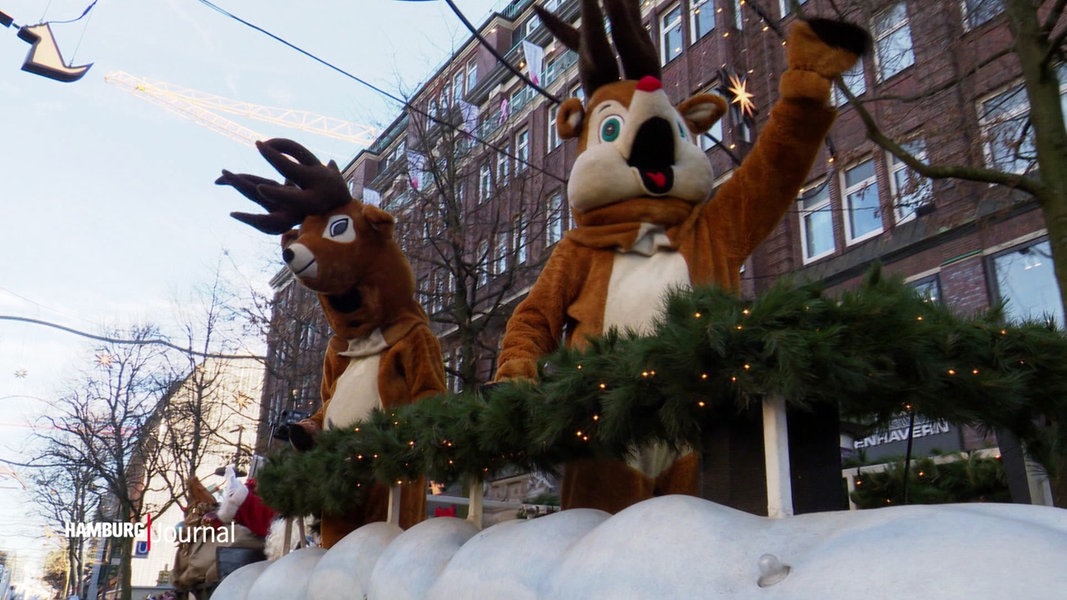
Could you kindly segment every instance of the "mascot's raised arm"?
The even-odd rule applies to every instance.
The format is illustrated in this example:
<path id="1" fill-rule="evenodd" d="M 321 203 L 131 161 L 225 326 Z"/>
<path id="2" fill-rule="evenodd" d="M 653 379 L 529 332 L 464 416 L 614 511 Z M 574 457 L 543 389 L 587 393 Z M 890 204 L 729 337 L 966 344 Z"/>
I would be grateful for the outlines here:
<path id="1" fill-rule="evenodd" d="M 854 26 L 827 20 L 799 21 L 793 24 L 786 45 L 788 68 L 780 79 L 780 97 L 754 146 L 732 177 L 711 198 L 714 178 L 710 162 L 696 142 L 725 112 L 726 101 L 714 95 L 699 94 L 674 105 L 662 87 L 658 55 L 643 26 L 637 0 L 605 0 L 614 48 L 608 38 L 599 0 L 583 0 L 580 30 L 538 7 L 542 21 L 565 46 L 578 52 L 586 102 L 571 97 L 560 104 L 556 126 L 561 137 L 578 139 L 578 155 L 571 170 L 567 190 L 575 226 L 557 245 L 531 291 L 509 319 L 500 354 L 497 379 L 536 378 L 538 361 L 561 342 L 578 347 L 613 328 L 648 333 L 668 289 L 699 284 L 715 284 L 737 291 L 740 268 L 759 243 L 772 232 L 797 196 L 836 114 L 829 104 L 832 81 L 855 64 L 870 42 L 866 32 Z M 639 448 L 628 461 L 592 460 L 567 464 L 562 485 L 562 508 L 589 507 L 615 512 L 650 496 L 672 493 L 697 494 L 700 468 L 697 454 L 663 447 Z"/>
<path id="2" fill-rule="evenodd" d="M 309 151 L 292 140 L 275 139 L 256 143 L 261 155 L 288 180 L 284 185 L 263 177 L 225 172 L 215 183 L 231 186 L 267 210 L 267 214 L 231 213 L 234 217 L 266 233 L 281 235 L 282 255 L 287 266 L 304 286 L 316 292 L 332 333 L 324 360 L 322 383 L 322 407 L 316 414 L 288 428 L 289 438 L 299 450 L 310 447 L 316 434 L 324 428 L 346 427 L 367 417 L 374 408 L 386 408 L 407 404 L 446 391 L 440 347 L 429 326 L 427 315 L 414 298 L 415 284 L 412 269 L 393 236 L 395 219 L 387 212 L 352 198 L 335 162 L 324 165 Z M 322 516 L 322 538 L 325 548 L 364 523 L 385 520 L 389 491 L 376 483 L 358 514 Z M 425 517 L 425 482 L 420 480 L 403 485 L 399 518 L 401 527 L 408 527 Z"/>

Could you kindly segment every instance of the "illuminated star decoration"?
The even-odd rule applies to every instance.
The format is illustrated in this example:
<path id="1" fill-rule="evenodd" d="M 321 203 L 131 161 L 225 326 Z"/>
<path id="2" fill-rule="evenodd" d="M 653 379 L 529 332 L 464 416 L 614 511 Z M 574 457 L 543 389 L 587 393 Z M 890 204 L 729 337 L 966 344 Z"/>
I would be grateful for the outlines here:
<path id="1" fill-rule="evenodd" d="M 14 372 L 14 376 L 17 378 L 22 379 L 26 378 L 28 375 L 28 371 L 24 368 L 19 368 Z"/>
<path id="2" fill-rule="evenodd" d="M 107 368 L 111 366 L 114 360 L 113 356 L 109 353 L 105 351 L 101 351 L 96 354 L 95 361 L 99 366 Z"/>
<path id="3" fill-rule="evenodd" d="M 750 123 L 754 122 L 756 112 L 756 106 L 754 102 L 754 95 L 747 88 L 747 78 L 734 72 L 723 68 L 720 73 L 721 88 L 738 111 L 741 118 Z"/>

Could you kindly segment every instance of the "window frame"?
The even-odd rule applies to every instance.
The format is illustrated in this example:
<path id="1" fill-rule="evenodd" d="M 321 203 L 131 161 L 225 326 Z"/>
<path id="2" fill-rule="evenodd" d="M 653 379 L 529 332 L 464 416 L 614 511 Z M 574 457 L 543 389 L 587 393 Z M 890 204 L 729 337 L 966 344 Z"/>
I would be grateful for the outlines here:
<path id="1" fill-rule="evenodd" d="M 1003 13 L 1005 8 L 1002 0 L 961 0 L 960 3 L 964 30 L 969 31 L 980 27 Z M 972 6 L 981 6 L 991 4 L 995 4 L 1000 8 L 991 11 L 985 10 L 981 11 L 977 11 Z M 977 15 L 982 20 L 976 20 L 972 19 L 972 15 Z"/>
<path id="2" fill-rule="evenodd" d="M 990 254 L 987 258 L 987 271 L 989 279 L 989 292 L 992 303 L 1005 302 L 1004 316 L 1006 321 L 1017 323 L 1028 319 L 1033 320 L 1039 320 L 1043 315 L 1036 315 L 1028 311 L 1024 313 L 1012 314 L 1016 312 L 1011 306 L 1012 298 L 1006 296 L 1002 287 L 1001 273 L 998 267 L 998 260 L 1017 254 L 1029 255 L 1032 248 L 1042 244 L 1049 245 L 1049 239 L 1047 235 L 1041 235 L 1032 239 L 1020 242 L 997 252 Z M 1064 327 L 1064 316 L 1062 308 L 1062 302 L 1055 278 L 1054 265 L 1049 249 L 1035 260 L 1038 264 L 1023 268 L 1027 270 L 1043 266 L 1041 258 L 1049 260 L 1048 265 L 1053 268 L 1051 275 L 1051 284 L 1042 291 L 1049 291 L 1055 295 L 1055 301 L 1050 304 L 1046 302 L 1045 305 L 1052 307 L 1056 325 L 1061 331 Z M 1029 294 L 1024 297 L 1033 298 Z"/>
<path id="3" fill-rule="evenodd" d="M 478 66 L 476 58 L 472 58 L 467 62 L 466 69 L 465 90 L 468 95 L 477 84 L 478 78 Z"/>
<path id="4" fill-rule="evenodd" d="M 977 111 L 986 166 L 1012 173 L 1022 174 L 1027 172 L 1034 161 L 1018 157 L 1019 152 L 1014 152 L 1008 158 L 1013 163 L 1010 169 L 1003 163 L 997 162 L 993 146 L 996 137 L 990 134 L 992 129 L 1014 124 L 1018 119 L 1022 119 L 1019 126 L 1029 132 L 1027 136 L 1030 140 L 1031 151 L 1037 152 L 1033 149 L 1032 128 L 1028 126 L 1030 110 L 1029 98 L 1027 97 L 1024 83 L 1018 81 L 998 89 L 978 99 Z M 1011 107 L 1003 118 L 996 114 L 991 118 L 989 113 L 999 109 L 987 110 L 986 105 L 1002 97 L 1006 100 L 1017 95 L 1023 100 L 1019 107 Z M 1017 138 L 1013 137 L 1008 144 L 1002 146 L 1014 147 Z M 1019 163 L 1023 164 L 1022 169 L 1017 169 Z"/>
<path id="5" fill-rule="evenodd" d="M 842 74 L 842 82 L 854 97 L 862 97 L 867 91 L 866 70 L 862 56 L 851 69 Z M 839 89 L 836 81 L 832 88 L 832 102 L 835 107 L 841 107 L 848 104 L 848 99 Z M 858 82 L 863 85 L 857 92 L 852 82 Z"/>
<path id="6" fill-rule="evenodd" d="M 921 207 L 928 205 L 932 200 L 932 181 L 916 173 L 901 160 L 887 150 L 886 155 L 886 164 L 888 176 L 890 195 L 893 201 L 893 216 L 897 225 L 913 220 Z M 902 193 L 898 188 L 897 174 L 903 171 L 910 171 L 914 177 L 920 179 L 919 189 L 911 195 L 920 196 L 920 201 L 909 207 L 909 212 L 904 213 L 904 209 L 901 205 Z M 914 138 L 901 144 L 904 149 L 921 161 L 925 161 L 927 157 L 927 148 L 924 138 Z"/>
<path id="7" fill-rule="evenodd" d="M 565 230 L 564 225 L 565 204 L 562 191 L 557 191 L 550 194 L 545 204 L 546 209 L 545 230 L 546 249 L 551 247 L 562 239 Z"/>
<path id="8" fill-rule="evenodd" d="M 915 64 L 914 43 L 910 28 L 910 17 L 908 13 L 906 1 L 898 1 L 887 6 L 872 17 L 871 30 L 875 48 L 874 57 L 876 82 L 881 83 L 887 81 Z M 892 42 L 901 31 L 905 33 L 907 42 L 906 59 L 890 57 L 883 60 L 883 42 L 890 40 L 889 48 L 893 47 Z M 901 10 L 903 15 L 899 20 L 894 20 L 889 27 L 880 30 L 881 20 L 897 9 Z M 890 73 L 885 70 L 891 66 L 896 69 Z"/>
<path id="9" fill-rule="evenodd" d="M 690 45 L 694 44 L 710 34 L 714 31 L 717 25 L 717 17 L 714 4 L 714 0 L 690 0 L 688 12 L 690 28 Z M 698 30 L 698 26 L 702 13 L 706 9 L 711 16 L 711 24 L 710 28 L 702 33 Z"/>
<path id="10" fill-rule="evenodd" d="M 659 41 L 661 66 L 665 66 L 675 59 L 683 55 L 686 46 L 684 20 L 684 13 L 681 2 L 675 2 L 658 14 L 657 19 L 659 26 Z M 669 33 L 676 30 L 680 39 L 677 52 L 671 55 L 668 39 Z M 668 23 L 668 17 L 677 10 L 677 17 Z"/>
<path id="11" fill-rule="evenodd" d="M 878 179 L 878 166 L 873 156 L 868 156 L 865 158 L 857 161 L 840 172 L 840 179 L 841 201 L 846 245 L 852 245 L 877 236 L 885 231 L 885 221 L 880 196 L 881 192 Z M 854 194 L 862 193 L 873 185 L 880 226 L 856 235 L 853 229 L 852 214 L 854 210 L 851 199 Z M 868 163 L 871 164 L 872 174 L 861 182 L 848 186 L 848 180 L 849 171 L 853 171 Z M 867 207 L 860 210 L 869 210 Z"/>
<path id="12" fill-rule="evenodd" d="M 514 172 L 517 174 L 525 171 L 530 160 L 530 143 L 529 126 L 524 126 L 514 135 L 515 161 L 515 167 Z"/>
<path id="13" fill-rule="evenodd" d="M 478 193 L 478 202 L 483 203 L 487 201 L 491 195 L 492 191 L 492 177 L 493 169 L 490 164 L 487 162 L 480 165 L 479 170 Z"/>
<path id="14" fill-rule="evenodd" d="M 815 180 L 803 188 L 797 199 L 798 218 L 800 230 L 801 250 L 802 263 L 806 265 L 832 255 L 836 252 L 836 235 L 834 231 L 834 225 L 831 183 L 832 179 L 828 174 Z M 807 223 L 808 217 L 825 211 L 828 215 L 827 224 L 829 228 L 830 244 L 829 248 L 816 254 L 811 254 Z M 805 207 L 805 193 L 817 187 L 825 189 L 825 198 L 819 198 L 817 203 Z M 816 192 L 820 197 L 823 192 Z M 810 199 L 818 198 L 814 195 Z"/>
<path id="15" fill-rule="evenodd" d="M 550 104 L 546 113 L 547 129 L 546 135 L 547 147 L 548 153 L 559 147 L 562 143 L 562 139 L 559 135 L 558 129 L 556 124 L 559 106 L 556 104 Z"/>

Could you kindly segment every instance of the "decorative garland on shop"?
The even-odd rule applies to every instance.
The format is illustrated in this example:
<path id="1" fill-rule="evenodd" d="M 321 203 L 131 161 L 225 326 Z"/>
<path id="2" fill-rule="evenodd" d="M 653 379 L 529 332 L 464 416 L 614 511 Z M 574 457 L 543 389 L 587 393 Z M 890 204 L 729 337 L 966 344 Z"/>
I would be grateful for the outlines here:
<path id="1" fill-rule="evenodd" d="M 893 463 L 885 471 L 865 473 L 855 477 L 855 489 L 851 494 L 851 500 L 861 509 L 904 504 L 905 488 L 913 504 L 932 504 L 974 502 L 1010 502 L 1011 498 L 1004 469 L 999 458 L 984 457 L 976 453 L 972 453 L 960 459 L 941 462 L 929 457 L 919 459 L 907 470 L 902 462 Z M 905 486 L 905 476 L 909 482 Z"/>
<path id="2" fill-rule="evenodd" d="M 488 386 L 479 392 L 433 397 L 388 413 L 380 411 L 350 429 L 323 432 L 311 452 L 285 451 L 272 456 L 258 476 L 260 494 L 282 514 L 341 513 L 360 501 L 360 493 L 371 480 L 390 485 L 425 474 L 437 483 L 484 477 L 505 468 L 555 470 L 562 462 L 595 455 L 624 456 L 629 449 L 655 441 L 702 448 L 705 434 L 717 421 L 760 404 L 764 398 L 779 394 L 796 409 L 836 402 L 843 418 L 879 427 L 909 409 L 932 419 L 1010 430 L 1025 444 L 1030 455 L 1047 468 L 1067 444 L 1067 427 L 1045 427 L 1067 419 L 1067 335 L 1042 321 L 1003 325 L 1002 311 L 994 310 L 972 317 L 958 317 L 941 304 L 928 302 L 898 279 L 886 277 L 875 267 L 860 287 L 830 298 L 816 286 L 779 283 L 752 302 L 709 286 L 672 294 L 652 336 L 643 337 L 615 332 L 594 340 L 583 350 L 561 349 L 545 357 L 538 382 L 507 382 Z"/>

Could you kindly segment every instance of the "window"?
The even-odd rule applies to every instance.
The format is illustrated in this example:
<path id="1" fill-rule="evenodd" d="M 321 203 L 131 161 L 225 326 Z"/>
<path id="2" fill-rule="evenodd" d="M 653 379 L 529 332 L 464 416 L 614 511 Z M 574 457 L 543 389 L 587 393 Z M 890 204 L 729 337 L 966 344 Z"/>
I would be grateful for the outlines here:
<path id="1" fill-rule="evenodd" d="M 585 99 L 584 90 L 580 84 L 574 86 L 572 90 L 570 95 L 577 98 L 584 103 Z"/>
<path id="2" fill-rule="evenodd" d="M 1005 315 L 1009 321 L 1032 320 L 1049 320 L 1062 328 L 1064 324 L 1062 307 L 1048 241 L 1042 240 L 1017 247 L 994 256 L 992 260 L 996 286 L 995 292 L 998 300 L 1005 302 Z"/>
<path id="3" fill-rule="evenodd" d="M 868 159 L 846 170 L 843 174 L 843 182 L 846 228 L 846 239 L 850 244 L 879 234 L 883 229 L 878 187 L 874 159 Z"/>
<path id="4" fill-rule="evenodd" d="M 914 217 L 918 208 L 929 203 L 932 196 L 931 181 L 921 176 L 909 167 L 893 154 L 887 153 L 887 161 L 896 219 L 898 223 L 909 220 Z M 926 147 L 923 140 L 915 140 L 902 144 L 905 151 L 921 160 L 926 160 Z"/>
<path id="5" fill-rule="evenodd" d="M 466 69 L 466 92 L 469 93 L 476 86 L 478 79 L 478 66 L 475 59 L 471 59 L 467 64 Z"/>
<path id="6" fill-rule="evenodd" d="M 906 284 L 928 303 L 936 304 L 941 302 L 941 293 L 939 275 L 934 275 L 918 279 Z"/>
<path id="7" fill-rule="evenodd" d="M 509 238 L 509 232 L 505 230 L 499 231 L 495 234 L 495 246 L 493 255 L 490 262 L 490 269 L 493 275 L 498 275 L 504 272 L 507 267 L 507 261 L 509 250 L 508 244 Z"/>
<path id="8" fill-rule="evenodd" d="M 691 39 L 694 43 L 712 31 L 715 26 L 715 12 L 713 0 L 691 0 L 690 11 Z"/>
<path id="9" fill-rule="evenodd" d="M 458 101 L 463 98 L 464 86 L 464 74 L 462 70 L 454 74 L 452 88 L 453 91 L 452 106 L 458 106 Z"/>
<path id="10" fill-rule="evenodd" d="M 780 15 L 781 14 L 783 18 L 794 12 L 795 6 L 802 6 L 806 4 L 808 0 L 779 0 Z"/>
<path id="11" fill-rule="evenodd" d="M 447 81 L 442 87 L 442 92 L 440 98 L 440 107 L 443 109 L 447 109 L 450 105 L 451 99 L 452 97 L 451 86 Z"/>
<path id="12" fill-rule="evenodd" d="M 661 62 L 665 65 L 681 54 L 684 42 L 682 24 L 682 10 L 680 5 L 676 4 L 660 16 L 660 38 Z"/>
<path id="13" fill-rule="evenodd" d="M 525 128 L 515 135 L 515 153 L 516 161 L 515 172 L 517 173 L 525 170 L 529 161 L 529 130 Z"/>
<path id="14" fill-rule="evenodd" d="M 563 224 L 564 210 L 563 197 L 561 192 L 556 192 L 549 197 L 546 209 L 546 247 L 554 244 L 563 238 Z"/>
<path id="15" fill-rule="evenodd" d="M 803 259 L 805 263 L 813 261 L 833 253 L 835 249 L 835 245 L 830 197 L 830 180 L 828 177 L 802 190 L 798 200 L 801 230 L 801 240 Z"/>
<path id="16" fill-rule="evenodd" d="M 963 8 L 965 24 L 968 29 L 978 27 L 1004 11 L 1004 0 L 963 0 Z"/>
<path id="17" fill-rule="evenodd" d="M 734 21 L 734 28 L 740 32 L 743 28 L 744 17 L 743 10 L 744 8 L 741 0 L 733 0 L 732 6 Z"/>
<path id="18" fill-rule="evenodd" d="M 479 191 L 478 202 L 484 202 L 489 199 L 492 191 L 492 172 L 490 166 L 487 164 L 483 164 L 479 170 Z"/>
<path id="19" fill-rule="evenodd" d="M 702 150 L 707 151 L 715 146 L 715 141 L 724 142 L 723 137 L 723 119 L 719 118 L 706 133 L 698 136 L 698 145 Z M 714 86 L 703 91 L 702 93 L 718 95 L 717 86 Z"/>
<path id="20" fill-rule="evenodd" d="M 477 273 L 477 279 L 478 285 L 484 286 L 488 283 L 489 271 L 492 265 L 492 260 L 490 256 L 490 244 L 488 239 L 483 239 L 478 243 L 477 255 L 475 259 L 475 269 Z"/>
<path id="21" fill-rule="evenodd" d="M 512 224 L 512 228 L 513 246 L 515 254 L 515 265 L 525 264 L 528 258 L 528 245 L 525 219 L 520 215 L 513 219 Z"/>
<path id="22" fill-rule="evenodd" d="M 503 148 L 502 151 L 497 154 L 497 181 L 499 186 L 506 185 L 509 178 L 510 157 L 509 156 L 510 153 L 508 148 Z"/>
<path id="23" fill-rule="evenodd" d="M 738 105 L 730 102 L 730 113 L 732 121 L 734 125 L 734 129 L 736 140 L 748 143 L 752 141 L 752 135 L 751 128 L 748 123 L 743 117 Z"/>
<path id="24" fill-rule="evenodd" d="M 558 105 L 552 104 L 549 108 L 547 114 L 547 137 L 546 135 L 548 151 L 551 151 L 560 146 L 561 140 L 557 129 L 556 122 L 558 111 Z"/>
<path id="25" fill-rule="evenodd" d="M 875 15 L 873 29 L 876 48 L 877 75 L 879 81 L 884 81 L 915 63 L 914 58 L 909 22 L 905 4 L 899 2 Z"/>
<path id="26" fill-rule="evenodd" d="M 1026 172 L 1036 155 L 1032 130 L 1029 126 L 1029 104 L 1023 85 L 1019 84 L 1005 91 L 999 93 L 981 102 L 979 111 L 986 147 L 987 159 L 991 167 L 1014 173 Z"/>
<path id="27" fill-rule="evenodd" d="M 842 79 L 845 86 L 853 96 L 859 97 L 866 92 L 866 84 L 865 73 L 862 60 L 860 60 L 850 69 L 842 75 Z M 847 98 L 838 88 L 836 83 L 833 88 L 833 102 L 834 106 L 842 106 L 847 103 Z"/>
<path id="28" fill-rule="evenodd" d="M 436 97 L 430 100 L 428 110 L 429 115 L 432 119 L 437 118 L 438 114 L 438 103 Z"/>

